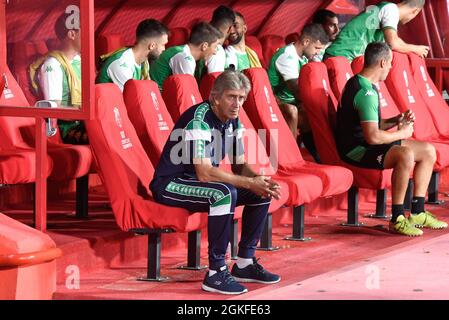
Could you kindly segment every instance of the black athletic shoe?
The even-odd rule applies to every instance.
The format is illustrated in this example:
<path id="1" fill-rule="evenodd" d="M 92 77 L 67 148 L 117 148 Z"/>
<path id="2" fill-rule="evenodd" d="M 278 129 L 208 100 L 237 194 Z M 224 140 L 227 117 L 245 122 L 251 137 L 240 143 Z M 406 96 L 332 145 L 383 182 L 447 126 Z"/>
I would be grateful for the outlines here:
<path id="1" fill-rule="evenodd" d="M 253 264 L 249 265 L 242 269 L 238 268 L 237 263 L 233 265 L 231 273 L 235 280 L 241 282 L 252 282 L 268 284 L 273 284 L 279 282 L 282 278 L 278 275 L 273 274 L 265 270 L 258 262 L 259 259 L 253 258 Z"/>
<path id="2" fill-rule="evenodd" d="M 202 289 L 209 292 L 214 292 L 231 295 L 240 294 L 247 292 L 248 290 L 243 286 L 236 281 L 227 268 L 227 266 L 222 266 L 213 276 L 209 276 L 209 272 L 206 273 L 204 280 L 202 284 Z"/>

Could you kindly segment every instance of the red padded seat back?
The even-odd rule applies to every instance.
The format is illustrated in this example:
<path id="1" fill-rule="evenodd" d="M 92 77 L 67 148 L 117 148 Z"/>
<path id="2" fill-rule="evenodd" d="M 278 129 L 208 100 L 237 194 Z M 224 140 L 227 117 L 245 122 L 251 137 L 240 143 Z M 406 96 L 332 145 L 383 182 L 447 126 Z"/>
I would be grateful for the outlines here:
<path id="1" fill-rule="evenodd" d="M 285 46 L 285 43 L 284 38 L 278 35 L 264 35 L 260 40 L 263 50 L 263 56 L 266 63 L 267 69 L 271 63 L 271 59 L 277 50 Z"/>
<path id="2" fill-rule="evenodd" d="M 311 123 L 314 138 L 318 152 L 324 163 L 332 164 L 333 163 L 338 163 L 339 156 L 336 148 L 336 144 L 333 131 L 335 127 L 337 102 L 329 87 L 329 80 L 327 74 L 326 66 L 322 63 L 314 62 L 310 62 L 302 68 L 298 82 L 300 94 L 310 123 Z"/>
<path id="3" fill-rule="evenodd" d="M 341 56 L 332 57 L 325 60 L 324 62 L 327 68 L 329 79 L 330 85 L 335 96 L 335 98 L 339 101 L 342 93 L 347 81 L 353 76 L 353 74 L 350 63 L 346 58 Z"/>
<path id="4" fill-rule="evenodd" d="M 126 105 L 129 118 L 135 129 L 144 149 L 149 157 L 155 167 L 159 161 L 164 146 L 169 137 L 170 133 L 174 126 L 174 124 L 162 98 L 158 86 L 154 81 L 146 80 L 130 80 L 126 82 L 123 93 L 124 99 Z"/>
<path id="5" fill-rule="evenodd" d="M 189 31 L 187 28 L 183 27 L 177 27 L 175 28 L 171 28 L 166 47 L 167 48 L 174 46 L 183 45 L 187 43 L 189 39 Z"/>
<path id="6" fill-rule="evenodd" d="M 129 120 L 121 92 L 115 84 L 96 84 L 95 89 L 95 120 L 85 121 L 90 137 L 96 137 L 90 139 L 91 146 L 100 169 L 100 173 L 105 187 L 108 192 L 111 202 L 120 202 L 124 210 L 129 210 L 133 208 L 124 208 L 130 205 L 127 200 L 138 197 L 150 198 L 149 184 L 154 173 L 154 169 L 141 144 L 134 128 Z M 116 216 L 119 226 L 127 225 L 130 221 L 121 223 L 124 218 Z M 113 210 L 116 215 L 119 211 Z"/>
<path id="7" fill-rule="evenodd" d="M 0 148 L 18 147 L 23 148 L 28 148 L 34 144 L 35 119 L 31 117 L 16 117 L 0 116 Z M 0 77 L 6 80 L 6 85 L 4 88 L 3 92 L 0 92 L 0 105 L 7 106 L 12 106 L 23 107 L 29 105 L 21 89 L 9 70 L 7 66 L 0 66 Z"/>
<path id="8" fill-rule="evenodd" d="M 100 34 L 97 38 L 95 42 L 95 61 L 99 61 L 100 56 L 114 51 L 126 45 L 122 35 L 118 34 L 107 34 L 109 35 Z"/>
<path id="9" fill-rule="evenodd" d="M 209 98 L 210 93 L 213 87 L 214 82 L 221 73 L 222 72 L 212 72 L 214 73 L 209 73 L 203 76 L 201 80 L 200 87 L 201 96 L 203 97 L 203 100 L 208 100 Z"/>
<path id="10" fill-rule="evenodd" d="M 363 68 L 364 64 L 364 56 L 360 56 L 356 58 L 351 62 L 351 66 L 353 73 L 353 74 L 357 74 L 361 72 Z"/>
<path id="11" fill-rule="evenodd" d="M 39 58 L 47 53 L 48 49 L 46 43 L 43 41 L 36 42 L 24 41 L 13 45 L 11 53 L 11 61 L 13 69 L 13 73 L 25 96 L 30 104 L 33 105 L 37 100 L 31 88 L 29 75 L 28 71 L 29 65 Z"/>
<path id="12" fill-rule="evenodd" d="M 300 36 L 298 32 L 294 32 L 289 34 L 285 37 L 285 44 L 287 45 L 300 39 Z"/>
<path id="13" fill-rule="evenodd" d="M 109 197 L 117 223 L 121 229 L 140 228 L 146 227 L 151 228 L 170 227 L 176 230 L 188 231 L 197 229 L 205 224 L 208 215 L 190 214 L 187 210 L 160 205 L 152 201 L 149 185 L 154 173 L 154 168 L 146 154 L 135 130 L 129 119 L 120 89 L 113 83 L 95 85 L 95 119 L 86 121 L 86 126 L 90 136 L 90 142 L 94 155 L 99 166 L 99 172 Z"/>
<path id="14" fill-rule="evenodd" d="M 184 74 L 177 74 L 169 77 L 164 81 L 162 95 L 168 110 L 174 122 L 177 121 L 182 113 L 192 106 L 202 102 L 203 99 L 199 91 L 197 83 L 195 79 L 192 75 Z"/>
<path id="15" fill-rule="evenodd" d="M 438 133 L 433 123 L 433 120 L 430 114 L 415 82 L 409 64 L 408 58 L 406 54 L 395 52 L 393 52 L 393 58 L 392 67 L 388 76 L 385 82 L 400 111 L 404 112 L 410 108 L 415 113 L 416 117 L 414 128 L 414 137 L 420 140 L 426 140 L 433 139 L 438 137 Z"/>
<path id="16" fill-rule="evenodd" d="M 448 137 L 449 135 L 449 107 L 443 98 L 433 82 L 427 71 L 425 60 L 414 54 L 408 54 L 413 77 L 422 96 L 429 110 L 435 125 L 440 135 Z"/>
<path id="17" fill-rule="evenodd" d="M 244 108 L 254 126 L 258 129 L 267 129 L 267 135 L 268 143 L 267 150 L 276 150 L 278 154 L 278 160 L 279 168 L 285 170 L 290 170 L 298 165 L 302 165 L 304 162 L 297 144 L 283 117 L 271 88 L 267 73 L 263 68 L 251 68 L 244 71 L 251 82 L 252 88 L 244 105 Z"/>

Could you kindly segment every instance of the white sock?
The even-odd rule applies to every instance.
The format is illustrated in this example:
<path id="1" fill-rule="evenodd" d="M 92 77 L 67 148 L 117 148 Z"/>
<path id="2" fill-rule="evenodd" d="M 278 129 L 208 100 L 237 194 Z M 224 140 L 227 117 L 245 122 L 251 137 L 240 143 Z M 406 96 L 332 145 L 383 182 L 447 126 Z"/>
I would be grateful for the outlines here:
<path id="1" fill-rule="evenodd" d="M 238 257 L 237 261 L 236 263 L 239 269 L 242 269 L 248 266 L 249 265 L 253 264 L 253 258 L 244 258 Z"/>

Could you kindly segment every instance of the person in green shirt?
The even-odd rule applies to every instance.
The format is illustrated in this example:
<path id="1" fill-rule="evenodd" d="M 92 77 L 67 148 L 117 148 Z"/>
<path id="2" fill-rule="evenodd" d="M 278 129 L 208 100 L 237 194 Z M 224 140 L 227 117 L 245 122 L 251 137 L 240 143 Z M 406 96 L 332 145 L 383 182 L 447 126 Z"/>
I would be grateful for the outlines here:
<path id="1" fill-rule="evenodd" d="M 206 59 L 217 53 L 217 47 L 219 44 L 219 39 L 223 37 L 221 32 L 207 22 L 200 22 L 193 27 L 190 35 L 189 42 L 184 45 L 171 47 L 163 52 L 160 56 L 151 66 L 150 71 L 151 79 L 156 81 L 161 91 L 165 80 L 165 79 L 172 75 L 181 74 L 189 74 L 194 76 L 197 62 L 202 59 Z"/>
<path id="2" fill-rule="evenodd" d="M 447 228 L 447 223 L 439 220 L 424 208 L 424 201 L 427 188 L 429 184 L 436 158 L 436 152 L 434 146 L 427 142 L 409 140 L 413 133 L 415 114 L 410 110 L 388 119 L 382 119 L 379 104 L 379 95 L 375 83 L 385 80 L 391 68 L 392 58 L 392 52 L 388 44 L 381 42 L 372 42 L 366 48 L 363 70 L 348 81 L 344 89 L 337 113 L 336 138 L 337 149 L 341 159 L 345 162 L 358 167 L 381 170 L 386 169 L 393 169 L 392 182 L 392 216 L 390 226 L 390 231 L 409 236 L 420 236 L 423 232 L 416 227 L 426 227 L 434 229 Z M 413 169 L 414 191 L 410 218 L 406 218 L 404 212 L 404 200 L 410 175 Z M 397 126 L 397 130 L 390 130 Z"/>
<path id="3" fill-rule="evenodd" d="M 232 65 L 234 65 L 235 69 L 241 71 L 253 67 L 262 67 L 256 52 L 247 46 L 245 42 L 245 37 L 247 30 L 247 26 L 244 18 L 242 14 L 238 12 L 235 12 L 236 19 L 234 25 L 234 31 L 230 33 L 228 38 L 229 44 L 225 49 L 226 57 L 226 63 L 225 67 L 227 68 Z"/>
<path id="4" fill-rule="evenodd" d="M 270 82 L 282 113 L 294 137 L 297 138 L 298 134 L 298 127 L 300 130 L 300 138 L 308 150 L 318 163 L 319 159 L 313 140 L 312 132 L 305 113 L 302 107 L 298 85 L 298 80 L 301 68 L 311 59 L 322 50 L 328 41 L 328 37 L 323 28 L 320 24 L 309 24 L 304 27 L 298 40 L 278 50 L 272 58 L 268 70 L 268 74 Z"/>
<path id="5" fill-rule="evenodd" d="M 39 98 L 56 102 L 58 106 L 71 107 L 79 108 L 81 104 L 81 59 L 80 55 L 81 47 L 81 38 L 79 22 L 79 10 L 77 6 L 73 6 L 76 10 L 70 14 L 64 13 L 59 16 L 55 24 L 55 32 L 60 42 L 58 50 L 50 52 L 43 58 L 43 62 L 37 70 L 37 90 L 39 94 Z M 65 120 L 59 119 L 58 125 L 62 140 L 66 143 L 75 144 L 88 144 L 88 139 L 84 123 L 80 121 Z"/>
<path id="6" fill-rule="evenodd" d="M 149 79 L 149 64 L 148 60 L 152 61 L 156 60 L 165 49 L 168 39 L 168 28 L 160 22 L 154 19 L 147 19 L 140 22 L 136 30 L 136 41 L 134 46 L 122 48 L 108 55 L 108 57 L 104 62 L 96 79 L 96 83 L 116 83 L 122 91 L 126 82 L 130 79 L 142 80 L 143 79 Z"/>
<path id="7" fill-rule="evenodd" d="M 412 52 L 424 58 L 428 55 L 429 50 L 429 46 L 408 44 L 399 37 L 397 32 L 399 23 L 406 24 L 417 16 L 420 12 L 425 4 L 425 0 L 405 0 L 397 4 L 383 1 L 376 5 L 369 6 L 361 13 L 348 22 L 343 28 L 334 42 L 325 51 L 324 59 L 333 56 L 344 56 L 350 61 L 359 56 L 363 55 L 368 44 L 375 41 L 386 41 L 394 51 L 405 53 Z"/>

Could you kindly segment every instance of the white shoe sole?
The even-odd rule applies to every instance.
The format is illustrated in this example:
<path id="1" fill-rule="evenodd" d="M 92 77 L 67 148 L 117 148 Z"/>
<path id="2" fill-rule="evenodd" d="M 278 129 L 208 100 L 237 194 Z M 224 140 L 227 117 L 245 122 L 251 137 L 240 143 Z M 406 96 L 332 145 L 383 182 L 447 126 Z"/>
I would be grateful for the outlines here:
<path id="1" fill-rule="evenodd" d="M 202 285 L 202 289 L 205 291 L 210 292 L 223 294 L 228 295 L 235 295 L 242 294 L 248 292 L 248 289 L 245 288 L 243 291 L 239 292 L 233 292 L 223 291 L 213 288 L 209 287 L 203 283 Z"/>
<path id="2" fill-rule="evenodd" d="M 234 279 L 238 282 L 247 283 L 255 283 L 270 284 L 274 284 L 280 282 L 281 278 L 275 281 L 264 281 L 252 279 L 245 278 L 241 278 L 234 276 L 233 275 Z"/>

